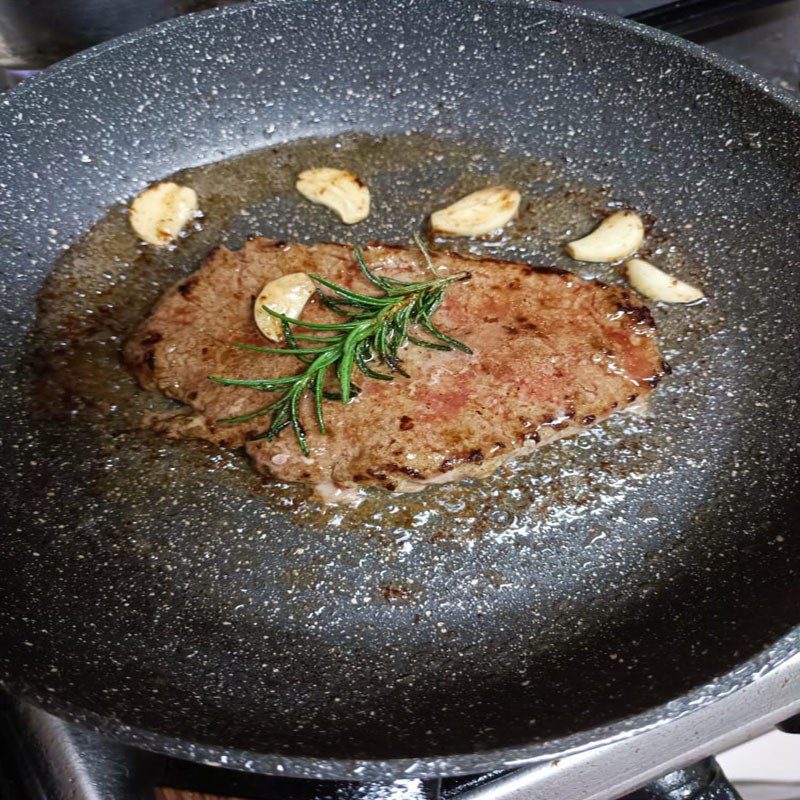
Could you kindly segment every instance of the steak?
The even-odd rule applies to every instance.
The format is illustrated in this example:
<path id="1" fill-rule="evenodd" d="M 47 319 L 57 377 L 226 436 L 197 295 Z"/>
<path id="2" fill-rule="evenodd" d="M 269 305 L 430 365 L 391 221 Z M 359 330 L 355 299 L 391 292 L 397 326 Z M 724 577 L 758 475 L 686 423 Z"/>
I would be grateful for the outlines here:
<path id="1" fill-rule="evenodd" d="M 190 406 L 184 413 L 152 423 L 168 437 L 205 439 L 230 448 L 244 447 L 258 471 L 285 481 L 311 483 L 325 500 L 341 500 L 356 487 L 377 484 L 391 491 L 417 491 L 427 484 L 488 475 L 504 461 L 584 429 L 646 397 L 668 369 L 656 345 L 654 324 L 649 310 L 623 287 L 585 279 L 560 269 L 445 253 L 432 255 L 439 268 L 472 273 L 469 280 L 451 284 L 433 320 L 441 330 L 467 344 L 474 353 L 436 351 L 410 345 L 400 352 L 407 375 L 390 382 L 353 376 L 363 391 L 348 404 L 325 400 L 326 436 L 317 431 L 310 397 L 300 407 L 308 435 L 309 455 L 304 457 L 290 427 L 271 440 L 255 438 L 269 426 L 266 416 L 233 425 L 219 419 L 242 415 L 266 405 L 274 396 L 249 388 L 216 384 L 208 376 L 248 379 L 291 375 L 303 368 L 295 356 L 264 354 L 232 347 L 237 343 L 267 346 L 253 319 L 253 301 L 265 283 L 285 273 L 308 272 L 369 295 L 377 291 L 358 270 L 351 248 L 338 244 L 306 245 L 255 238 L 236 253 L 221 247 L 211 253 L 197 272 L 170 288 L 126 345 L 123 357 L 142 387 L 161 392 Z M 365 249 L 365 258 L 375 273 L 409 281 L 425 274 L 422 258 L 417 249 L 378 243 Z M 303 312 L 304 321 L 329 322 L 339 319 L 313 297 Z"/>

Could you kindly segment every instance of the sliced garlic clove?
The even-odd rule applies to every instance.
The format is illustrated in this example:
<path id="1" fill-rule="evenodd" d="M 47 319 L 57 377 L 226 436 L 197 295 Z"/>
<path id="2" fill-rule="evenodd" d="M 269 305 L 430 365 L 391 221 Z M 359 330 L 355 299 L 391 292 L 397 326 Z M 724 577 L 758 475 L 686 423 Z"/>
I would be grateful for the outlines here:
<path id="1" fill-rule="evenodd" d="M 586 236 L 567 244 L 566 251 L 574 260 L 601 263 L 610 263 L 620 261 L 632 255 L 641 245 L 644 239 L 644 227 L 641 217 L 633 210 L 622 210 L 614 213 L 602 220 L 595 230 Z"/>
<path id="2" fill-rule="evenodd" d="M 496 186 L 477 191 L 463 197 L 446 208 L 435 211 L 430 217 L 431 230 L 436 234 L 449 237 L 469 237 L 486 235 L 498 230 L 507 224 L 518 212 L 521 196 L 519 192 L 504 186 Z"/>
<path id="3" fill-rule="evenodd" d="M 696 302 L 704 298 L 704 294 L 699 288 L 675 278 L 643 259 L 631 259 L 624 264 L 624 271 L 626 278 L 632 287 L 641 294 L 653 300 L 668 303 L 680 303 L 684 304 Z"/>
<path id="4" fill-rule="evenodd" d="M 315 168 L 300 173 L 296 185 L 297 190 L 310 201 L 326 206 L 337 213 L 345 224 L 354 224 L 367 218 L 370 210 L 370 193 L 368 188 L 355 173 L 332 168 Z"/>
<path id="5" fill-rule="evenodd" d="M 298 319 L 305 305 L 315 290 L 315 285 L 306 273 L 291 273 L 268 282 L 257 296 L 254 305 L 254 316 L 256 324 L 263 335 L 270 340 L 277 342 L 283 340 L 283 330 L 281 321 L 264 310 L 263 306 L 289 317 Z"/>
<path id="6" fill-rule="evenodd" d="M 175 241 L 184 227 L 198 212 L 198 200 L 196 192 L 191 188 L 178 185 L 172 182 L 161 182 L 141 192 L 132 202 L 129 217 L 131 226 L 141 239 L 150 244 L 163 247 Z"/>

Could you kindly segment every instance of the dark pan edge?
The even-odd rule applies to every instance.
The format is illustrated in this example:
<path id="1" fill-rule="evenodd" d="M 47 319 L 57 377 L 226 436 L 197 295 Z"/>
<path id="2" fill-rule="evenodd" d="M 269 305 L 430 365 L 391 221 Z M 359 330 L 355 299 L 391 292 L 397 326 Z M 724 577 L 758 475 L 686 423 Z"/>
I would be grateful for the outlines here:
<path id="1" fill-rule="evenodd" d="M 673 34 L 624 18 L 598 11 L 570 5 L 554 5 L 548 0 L 495 0 L 504 5 L 518 5 L 541 9 L 546 12 L 591 19 L 610 27 L 634 32 L 638 35 L 655 43 L 678 49 L 737 79 L 744 84 L 765 94 L 792 112 L 800 115 L 800 97 L 776 85 L 753 71 L 702 46 Z M 202 11 L 163 21 L 99 44 L 80 52 L 57 63 L 12 89 L 5 97 L 18 96 L 42 82 L 49 82 L 104 53 L 140 40 L 168 31 L 173 27 L 182 27 L 195 24 L 198 20 L 213 16 L 222 18 L 248 12 L 260 5 L 274 5 L 291 0 L 251 0 L 247 3 Z M 325 0 L 310 0 L 310 2 L 322 4 Z"/>
<path id="2" fill-rule="evenodd" d="M 520 767 L 557 760 L 573 754 L 607 745 L 662 727 L 679 718 L 716 712 L 712 707 L 722 699 L 730 699 L 800 654 L 800 626 L 777 641 L 775 645 L 723 676 L 676 699 L 632 717 L 544 743 L 481 752 L 422 758 L 406 758 L 386 760 L 339 759 L 286 756 L 228 749 L 217 746 L 193 743 L 115 722 L 96 714 L 57 705 L 44 708 L 69 721 L 91 729 L 120 742 L 170 756 L 247 772 L 311 779 L 371 781 L 465 775 Z M 737 713 L 744 718 L 756 711 L 763 717 L 780 710 L 771 706 L 769 693 L 750 693 L 737 703 Z M 791 684 L 785 677 L 781 688 Z M 789 670 L 800 665 L 786 665 Z"/>

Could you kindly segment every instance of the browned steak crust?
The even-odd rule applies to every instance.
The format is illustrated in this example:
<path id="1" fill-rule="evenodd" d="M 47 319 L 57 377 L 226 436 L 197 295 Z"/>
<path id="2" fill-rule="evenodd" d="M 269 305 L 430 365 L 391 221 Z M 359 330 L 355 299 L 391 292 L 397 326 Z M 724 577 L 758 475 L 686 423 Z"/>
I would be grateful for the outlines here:
<path id="1" fill-rule="evenodd" d="M 363 391 L 350 405 L 326 401 L 327 437 L 317 432 L 309 399 L 302 410 L 309 437 L 310 455 L 303 457 L 290 429 L 273 440 L 250 441 L 268 424 L 264 418 L 234 425 L 216 423 L 221 418 L 240 415 L 264 405 L 272 396 L 247 388 L 224 386 L 208 380 L 211 375 L 239 378 L 276 377 L 299 371 L 297 358 L 235 349 L 233 343 L 265 344 L 252 317 L 254 297 L 268 280 L 292 272 L 311 272 L 368 294 L 376 291 L 357 270 L 350 248 L 336 244 L 306 245 L 254 238 L 239 252 L 218 248 L 192 276 L 170 288 L 125 347 L 125 360 L 143 387 L 158 390 L 193 407 L 196 412 L 162 423 L 161 430 L 172 436 L 203 438 L 231 447 L 245 446 L 257 469 L 285 480 L 348 487 L 377 483 L 391 490 L 411 491 L 426 483 L 454 480 L 465 475 L 485 475 L 510 456 L 588 427 L 649 394 L 666 369 L 654 340 L 655 328 L 649 310 L 624 288 L 586 280 L 558 269 L 443 253 L 434 255 L 435 262 L 452 270 L 469 270 L 472 279 L 451 285 L 435 320 L 441 330 L 467 343 L 475 353 L 441 352 L 410 346 L 401 353 L 409 376 L 390 382 L 358 379 Z M 401 246 L 375 245 L 366 250 L 366 259 L 377 272 L 405 279 L 423 274 L 419 251 Z M 331 321 L 331 313 L 312 300 L 302 316 L 309 321 Z"/>

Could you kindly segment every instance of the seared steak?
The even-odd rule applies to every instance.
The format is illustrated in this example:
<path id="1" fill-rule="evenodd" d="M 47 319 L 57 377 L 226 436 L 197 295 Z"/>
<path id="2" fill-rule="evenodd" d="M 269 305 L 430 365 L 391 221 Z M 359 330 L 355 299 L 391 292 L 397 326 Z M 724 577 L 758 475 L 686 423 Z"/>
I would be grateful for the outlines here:
<path id="1" fill-rule="evenodd" d="M 220 424 L 217 419 L 245 414 L 268 403 L 272 396 L 249 388 L 221 385 L 208 380 L 211 375 L 239 378 L 273 377 L 293 374 L 303 367 L 295 357 L 263 354 L 234 348 L 235 343 L 267 345 L 253 321 L 253 300 L 266 282 L 285 273 L 310 272 L 367 294 L 377 290 L 361 276 L 349 247 L 336 244 L 305 245 L 255 238 L 237 253 L 219 247 L 194 275 L 170 288 L 126 346 L 125 360 L 143 387 L 160 391 L 191 406 L 193 412 L 158 422 L 159 430 L 170 436 L 208 439 L 226 447 L 245 447 L 256 468 L 284 480 L 312 484 L 329 497 L 331 490 L 377 484 L 394 491 L 415 491 L 427 483 L 453 481 L 468 475 L 486 476 L 505 460 L 592 425 L 649 394 L 666 370 L 654 339 L 654 325 L 648 309 L 622 287 L 585 279 L 558 269 L 443 253 L 433 255 L 437 264 L 455 271 L 469 270 L 472 279 L 451 285 L 434 319 L 439 329 L 471 346 L 473 355 L 408 347 L 401 352 L 408 377 L 386 382 L 355 376 L 363 392 L 349 404 L 325 401 L 327 436 L 316 430 L 310 398 L 302 410 L 311 454 L 304 458 L 290 428 L 273 440 L 250 441 L 269 424 L 265 417 L 238 424 Z M 377 273 L 408 280 L 424 274 L 417 249 L 377 244 L 366 249 L 366 259 Z M 303 313 L 304 320 L 317 322 L 338 319 L 313 299 Z"/>

